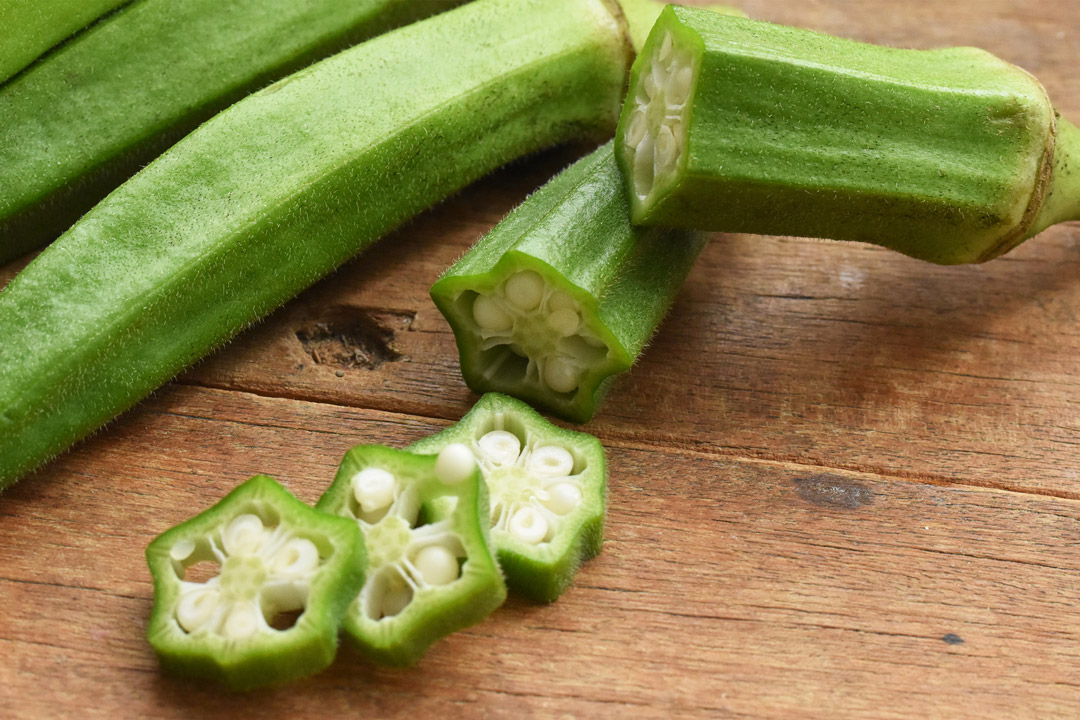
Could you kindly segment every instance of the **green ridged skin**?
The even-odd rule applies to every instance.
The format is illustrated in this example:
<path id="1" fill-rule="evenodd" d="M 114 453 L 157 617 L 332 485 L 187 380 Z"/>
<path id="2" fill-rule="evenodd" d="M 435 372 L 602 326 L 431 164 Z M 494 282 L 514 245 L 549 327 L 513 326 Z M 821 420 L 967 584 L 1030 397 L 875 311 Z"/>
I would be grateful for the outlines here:
<path id="1" fill-rule="evenodd" d="M 146 555 L 154 584 L 154 602 L 147 635 L 164 668 L 175 674 L 217 680 L 235 690 L 245 690 L 316 674 L 334 661 L 339 628 L 348 607 L 364 582 L 365 553 L 362 535 L 354 522 L 309 508 L 268 476 L 254 476 L 208 510 L 158 536 L 147 548 Z M 206 592 L 215 592 L 221 615 L 198 625 L 183 613 L 184 597 L 195 598 Z M 237 537 L 231 530 L 238 517 L 253 515 L 260 519 L 264 534 L 258 543 L 229 542 Z M 314 571 L 298 572 L 292 552 L 296 543 L 317 550 L 318 564 Z M 262 619 L 251 633 L 238 632 L 232 613 L 259 606 Z M 204 581 L 184 580 L 186 569 L 206 562 L 217 563 L 216 575 Z M 273 627 L 274 616 L 303 608 L 292 627 Z"/>
<path id="2" fill-rule="evenodd" d="M 525 201 L 441 276 L 431 289 L 432 299 L 452 327 L 459 350 L 462 373 L 469 387 L 479 393 L 494 391 L 516 396 L 573 422 L 589 421 L 614 377 L 629 369 L 655 331 L 706 242 L 706 236 L 696 232 L 631 226 L 622 180 L 609 143 L 567 169 Z M 543 298 L 536 307 L 514 301 L 510 286 L 521 278 L 542 280 Z M 565 326 L 555 315 L 564 306 L 569 309 Z M 482 303 L 496 305 L 489 323 Z"/>
<path id="3" fill-rule="evenodd" d="M 474 465 L 466 479 L 453 485 L 443 481 L 436 470 L 437 458 L 374 445 L 354 447 L 346 454 L 333 483 L 316 505 L 319 510 L 342 516 L 364 531 L 370 561 L 366 586 L 353 596 L 343 627 L 346 634 L 362 654 L 377 664 L 401 667 L 414 664 L 434 642 L 454 632 L 479 622 L 505 602 L 506 586 L 491 549 L 486 520 L 489 510 L 487 489 Z M 372 469 L 388 472 L 394 478 L 393 504 L 366 515 L 352 484 L 360 472 Z M 425 582 L 417 554 L 430 545 L 448 548 L 459 564 L 452 581 L 432 584 Z M 408 599 L 384 613 L 389 592 L 407 592 Z"/>
<path id="4" fill-rule="evenodd" d="M 461 0 L 139 0 L 102 21 L 0 89 L 0 263 L 53 240 L 109 192 L 194 128 L 245 95 L 310 63 L 375 35 L 460 4 Z"/>
<path id="5" fill-rule="evenodd" d="M 59 43 L 104 15 L 131 0 L 0 0 L 0 33 L 4 39 L 0 43 L 0 84 L 16 74 Z"/>
<path id="6" fill-rule="evenodd" d="M 622 26 L 603 0 L 476 0 L 462 7 L 381 36 L 296 74 L 238 103 L 198 129 L 117 190 L 27 266 L 0 295 L 0 489 L 126 409 L 181 370 L 409 218 L 508 161 L 559 142 L 600 136 L 613 131 L 629 64 L 629 48 Z"/>
<path id="7" fill-rule="evenodd" d="M 595 436 L 556 427 L 523 402 L 497 393 L 488 393 L 456 424 L 437 434 L 414 443 L 409 451 L 434 455 L 451 443 L 462 443 L 472 450 L 481 468 L 491 499 L 491 538 L 508 585 L 512 591 L 538 602 L 552 603 L 568 589 L 581 565 L 601 552 L 606 501 L 606 463 L 603 447 Z M 525 541 L 511 531 L 513 515 L 523 509 L 539 512 L 545 519 L 549 532 L 538 542 Z M 535 469 L 542 466 L 537 449 L 551 447 L 565 449 L 574 462 L 568 473 L 546 474 Z M 505 455 L 487 450 L 481 440 L 493 433 L 511 433 L 519 443 L 518 450 Z M 556 506 L 551 511 L 553 487 L 569 482 L 580 492 L 580 501 L 571 509 Z"/>
<path id="8" fill-rule="evenodd" d="M 721 231 L 808 236 L 875 243 L 920 259 L 945 264 L 980 262 L 1001 254 L 1052 222 L 1080 218 L 1080 193 L 1053 169 L 1057 163 L 1074 167 L 1080 147 L 1070 125 L 1058 119 L 1044 89 L 1034 77 L 978 48 L 915 51 L 872 46 L 803 30 L 673 6 L 663 12 L 635 65 L 616 140 L 616 154 L 626 177 L 634 222 Z M 1058 198 L 1056 209 L 1043 206 L 1048 194 Z"/>

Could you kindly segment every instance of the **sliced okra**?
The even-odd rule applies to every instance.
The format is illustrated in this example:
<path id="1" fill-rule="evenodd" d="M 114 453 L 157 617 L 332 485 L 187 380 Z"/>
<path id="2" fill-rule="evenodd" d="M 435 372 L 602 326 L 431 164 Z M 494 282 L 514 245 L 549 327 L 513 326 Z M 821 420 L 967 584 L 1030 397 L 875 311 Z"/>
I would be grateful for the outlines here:
<path id="1" fill-rule="evenodd" d="M 491 498 L 490 522 L 492 539 L 509 588 L 538 602 L 553 602 L 569 587 L 580 565 L 601 551 L 605 506 L 606 472 L 604 451 L 598 439 L 588 434 L 557 428 L 520 400 L 496 393 L 488 393 L 456 425 L 410 446 L 411 452 L 436 453 L 456 442 L 469 448 L 479 464 Z"/>
<path id="2" fill-rule="evenodd" d="M 1007 251 L 1054 223 L 1080 218 L 1080 131 L 1056 114 L 1043 86 L 1028 73 L 979 49 L 905 50 L 867 45 L 808 31 L 670 5 L 660 16 L 635 63 L 616 138 L 616 155 L 624 172 L 634 223 L 723 231 L 818 237 L 875 243 L 920 259 L 946 264 L 984 261 Z"/>
<path id="3" fill-rule="evenodd" d="M 330 664 L 336 653 L 338 629 L 347 607 L 363 583 L 365 564 L 364 539 L 355 524 L 304 505 L 270 477 L 254 476 L 208 510 L 160 535 L 147 548 L 147 558 L 154 583 L 155 600 L 149 624 L 148 639 L 165 667 L 179 674 L 220 680 L 234 689 L 248 689 L 314 674 Z M 197 565 L 213 568 L 209 577 L 197 577 Z"/>
<path id="4" fill-rule="evenodd" d="M 377 445 L 357 446 L 347 453 L 333 483 L 317 504 L 318 509 L 347 518 L 362 529 L 368 550 L 368 574 L 364 587 L 355 593 L 344 622 L 344 630 L 362 653 L 378 664 L 404 666 L 415 663 L 433 642 L 455 631 L 480 621 L 503 603 L 506 593 L 505 583 L 491 551 L 487 528 L 488 494 L 472 455 L 465 446 L 450 444 L 434 456 L 418 455 Z"/>
<path id="5" fill-rule="evenodd" d="M 440 277 L 431 290 L 432 298 L 453 329 L 460 354 L 461 369 L 468 386 L 479 393 L 494 391 L 514 395 L 572 421 L 588 421 L 614 376 L 629 369 L 659 324 L 705 243 L 705 235 L 693 232 L 631 226 L 621 177 L 610 142 L 568 168 L 524 202 Z"/>

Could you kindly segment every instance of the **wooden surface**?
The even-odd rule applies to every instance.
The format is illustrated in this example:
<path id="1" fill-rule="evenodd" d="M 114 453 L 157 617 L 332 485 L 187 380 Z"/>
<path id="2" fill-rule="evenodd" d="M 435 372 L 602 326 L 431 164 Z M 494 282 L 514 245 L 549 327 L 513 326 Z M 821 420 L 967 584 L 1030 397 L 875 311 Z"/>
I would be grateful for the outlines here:
<path id="1" fill-rule="evenodd" d="M 334 667 L 314 679 L 245 696 L 162 675 L 143 635 L 152 592 L 142 553 L 150 538 L 216 500 L 256 471 L 274 475 L 307 502 L 318 498 L 347 447 L 364 441 L 403 445 L 459 418 L 475 400 L 460 381 L 452 336 L 425 293 L 438 272 L 533 189 L 584 149 L 555 150 L 503 171 L 422 217 L 39 473 L 0 496 L 0 718 L 518 717 L 1009 718 L 1077 717 L 1080 708 L 1080 226 L 1055 228 L 999 261 L 980 267 L 934 268 L 870 247 L 750 236 L 718 236 L 708 248 L 648 353 L 616 386 L 590 430 L 603 438 L 611 459 L 606 548 L 558 603 L 543 607 L 512 599 L 485 622 L 437 644 L 415 669 L 376 670 L 344 646 Z M 1072 0 L 917 3 L 900 0 L 746 0 L 750 15 L 873 41 L 916 47 L 967 44 L 983 46 L 1039 75 L 1064 113 L 1080 120 L 1080 13 Z"/>

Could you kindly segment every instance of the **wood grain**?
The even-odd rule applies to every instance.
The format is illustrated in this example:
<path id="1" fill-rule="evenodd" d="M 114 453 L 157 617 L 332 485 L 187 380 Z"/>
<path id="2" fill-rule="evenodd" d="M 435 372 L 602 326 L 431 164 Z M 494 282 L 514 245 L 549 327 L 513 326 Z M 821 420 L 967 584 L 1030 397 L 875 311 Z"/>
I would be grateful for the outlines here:
<path id="1" fill-rule="evenodd" d="M 464 249 L 555 172 L 589 148 L 553 150 L 507 168 L 419 218 L 78 447 L 0 497 L 0 718 L 522 717 L 913 718 L 1074 718 L 1080 700 L 1080 226 L 1055 227 L 1003 259 L 978 267 L 938 269 L 869 246 L 747 236 L 715 236 L 645 357 L 617 385 L 591 425 L 609 449 L 611 483 L 606 548 L 558 603 L 542 607 L 514 599 L 483 623 L 442 641 L 412 670 L 375 669 L 344 646 L 333 668 L 310 680 L 242 696 L 162 675 L 143 635 L 152 592 L 142 552 L 150 538 L 217 500 L 256 471 L 275 475 L 306 502 L 318 499 L 346 448 L 365 441 L 404 445 L 457 419 L 475 400 L 460 379 L 452 336 L 426 295 L 431 283 Z M 1080 119 L 1080 17 L 1070 0 L 915 3 L 904 0 L 744 0 L 750 15 L 866 40 L 913 47 L 979 45 L 1038 74 L 1063 112 Z M 26 263 L 0 268 L 0 284 Z"/>

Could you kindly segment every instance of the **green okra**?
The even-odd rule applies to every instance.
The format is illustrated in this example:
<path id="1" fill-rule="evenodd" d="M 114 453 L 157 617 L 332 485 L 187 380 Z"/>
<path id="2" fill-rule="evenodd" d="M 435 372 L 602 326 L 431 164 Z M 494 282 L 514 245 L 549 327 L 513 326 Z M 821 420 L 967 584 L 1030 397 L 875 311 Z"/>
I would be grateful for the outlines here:
<path id="1" fill-rule="evenodd" d="M 344 622 L 345 633 L 365 656 L 381 665 L 406 666 L 415 663 L 435 640 L 480 621 L 505 602 L 506 587 L 490 546 L 486 520 L 489 500 L 477 464 L 469 450 L 458 443 L 443 446 L 437 455 L 420 455 L 376 445 L 354 447 L 346 454 L 333 483 L 317 504 L 318 509 L 347 518 L 363 530 L 368 551 L 368 577 L 362 589 L 355 593 Z"/>
<path id="2" fill-rule="evenodd" d="M 130 0 L 0 0 L 0 85 L 73 34 Z"/>
<path id="3" fill-rule="evenodd" d="M 598 439 L 585 433 L 566 430 L 553 425 L 521 401 L 496 393 L 488 393 L 455 425 L 409 446 L 412 452 L 434 454 L 457 442 L 471 450 L 480 466 L 491 500 L 490 513 L 491 539 L 510 589 L 538 602 L 553 602 L 569 587 L 581 564 L 601 552 L 606 501 L 606 463 L 603 448 Z"/>
<path id="4" fill-rule="evenodd" d="M 663 12 L 634 66 L 616 140 L 616 155 L 625 174 L 634 222 L 709 230 L 796 235 L 875 243 L 927 261 L 948 264 L 984 261 L 1003 253 L 1050 225 L 1080 217 L 1080 132 L 1056 113 L 1042 85 L 1028 73 L 979 49 L 901 50 L 858 43 L 809 31 L 673 6 Z"/>
<path id="5" fill-rule="evenodd" d="M 243 96 L 311 62 L 393 28 L 460 4 L 459 0 L 139 0 L 104 19 L 0 89 L 0 263 L 53 240 L 105 195 L 198 125 Z"/>
<path id="6" fill-rule="evenodd" d="M 562 141 L 601 137 L 614 130 L 629 63 L 629 45 L 616 8 L 604 0 L 475 0 L 462 7 L 381 36 L 306 69 L 242 101 L 200 127 L 108 197 L 26 267 L 0 295 L 0 489 L 126 409 L 181 370 L 409 218 L 509 160 Z"/>
<path id="7" fill-rule="evenodd" d="M 668 3 L 655 0 L 619 0 L 620 4 L 627 19 L 633 44 L 636 51 L 640 51 L 644 44 L 651 29 Z M 698 6 L 710 11 L 728 15 L 746 16 L 744 12 L 736 8 L 720 4 L 710 4 L 703 6 Z"/>
<path id="8" fill-rule="evenodd" d="M 431 289 L 432 298 L 453 329 L 459 350 L 462 374 L 470 388 L 479 393 L 497 391 L 518 397 L 567 419 L 580 422 L 589 420 L 614 377 L 629 369 L 654 332 L 704 246 L 707 237 L 696 232 L 631 226 L 621 177 L 610 142 L 570 167 L 525 201 L 441 276 Z"/>
<path id="9" fill-rule="evenodd" d="M 329 665 L 336 654 L 338 631 L 348 606 L 364 583 L 365 555 L 362 535 L 354 522 L 310 508 L 269 477 L 254 476 L 208 510 L 158 536 L 145 551 L 154 583 L 154 604 L 149 623 L 148 638 L 165 669 L 179 674 L 218 680 L 235 689 L 248 689 L 314 674 Z M 200 581 L 192 567 L 210 563 L 215 574 Z M 281 619 L 300 612 L 290 623 Z"/>

